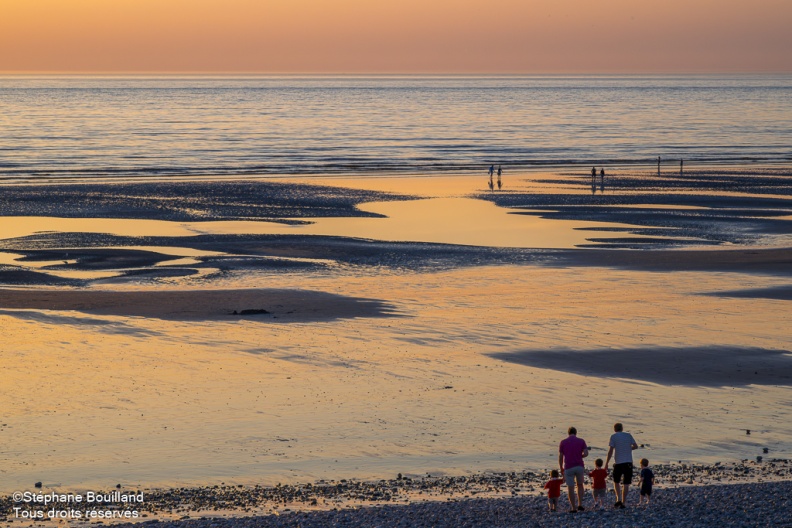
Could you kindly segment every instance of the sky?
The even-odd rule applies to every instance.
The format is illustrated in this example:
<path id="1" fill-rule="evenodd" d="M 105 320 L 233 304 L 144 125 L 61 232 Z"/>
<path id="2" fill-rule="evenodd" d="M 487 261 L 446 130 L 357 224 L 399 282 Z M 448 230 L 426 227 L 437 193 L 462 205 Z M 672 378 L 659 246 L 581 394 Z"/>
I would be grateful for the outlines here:
<path id="1" fill-rule="evenodd" d="M 155 0 L 0 0 L 0 72 L 35 73 L 49 72 L 68 73 L 688 73 L 761 72 L 792 73 L 792 0 Z"/>

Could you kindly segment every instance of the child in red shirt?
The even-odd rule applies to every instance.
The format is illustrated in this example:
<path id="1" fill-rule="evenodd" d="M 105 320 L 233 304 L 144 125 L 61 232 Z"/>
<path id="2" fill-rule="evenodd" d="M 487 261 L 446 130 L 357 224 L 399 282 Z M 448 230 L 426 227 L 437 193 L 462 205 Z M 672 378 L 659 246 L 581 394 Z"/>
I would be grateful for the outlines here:
<path id="1" fill-rule="evenodd" d="M 603 468 L 604 463 L 602 459 L 598 458 L 595 462 L 596 469 L 588 473 L 592 481 L 592 491 L 594 499 L 594 507 L 599 506 L 601 510 L 604 508 L 604 501 L 607 495 L 607 486 L 606 481 L 608 470 Z"/>
<path id="2" fill-rule="evenodd" d="M 548 489 L 548 503 L 551 512 L 556 512 L 559 499 L 561 494 L 560 489 L 564 480 L 559 477 L 559 470 L 551 470 L 551 479 L 545 484 L 544 489 Z"/>

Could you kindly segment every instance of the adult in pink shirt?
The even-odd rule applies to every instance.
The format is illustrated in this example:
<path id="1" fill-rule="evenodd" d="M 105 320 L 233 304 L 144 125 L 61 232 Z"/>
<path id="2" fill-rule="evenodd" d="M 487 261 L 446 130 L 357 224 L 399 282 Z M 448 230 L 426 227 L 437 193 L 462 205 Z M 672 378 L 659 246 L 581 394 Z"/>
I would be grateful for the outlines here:
<path id="1" fill-rule="evenodd" d="M 570 513 L 584 510 L 582 503 L 584 492 L 584 465 L 583 458 L 588 456 L 589 449 L 586 443 L 583 439 L 577 437 L 577 431 L 575 427 L 568 428 L 568 437 L 560 442 L 559 447 L 559 466 L 564 476 L 566 482 L 571 509 Z M 575 486 L 577 486 L 577 498 L 576 500 Z"/>

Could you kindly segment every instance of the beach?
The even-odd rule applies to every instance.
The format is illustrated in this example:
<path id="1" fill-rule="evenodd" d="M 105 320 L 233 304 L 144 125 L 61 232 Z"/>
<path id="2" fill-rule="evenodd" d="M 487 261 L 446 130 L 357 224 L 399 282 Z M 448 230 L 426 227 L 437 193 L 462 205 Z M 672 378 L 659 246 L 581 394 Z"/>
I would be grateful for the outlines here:
<path id="1" fill-rule="evenodd" d="M 738 525 L 779 526 L 789 480 L 792 356 L 789 334 L 792 281 L 792 171 L 783 166 L 751 167 L 691 167 L 682 175 L 637 167 L 614 169 L 593 184 L 585 168 L 505 174 L 503 191 L 488 191 L 486 176 L 200 177 L 6 183 L 0 187 L 0 317 L 4 330 L 3 367 L 9 374 L 0 402 L 7 411 L 0 424 L 3 495 L 40 485 L 43 491 L 144 490 L 153 507 L 144 519 L 179 520 L 186 526 L 406 525 L 515 526 L 527 520 L 561 526 L 635 525 L 639 516 L 681 515 L 683 525 L 707 525 L 702 497 L 719 497 L 744 515 L 722 508 L 717 515 Z M 593 449 L 590 459 L 605 457 L 612 424 L 621 420 L 642 446 L 636 453 L 664 470 L 656 505 L 624 514 L 589 512 L 573 520 L 548 518 L 540 486 L 556 463 L 558 443 L 573 424 Z M 282 500 L 218 505 L 220 490 L 320 486 L 332 482 L 372 483 L 374 491 L 357 498 L 345 487 L 341 500 Z M 180 512 L 164 507 L 163 495 L 185 489 L 204 498 Z M 404 489 L 406 480 L 437 492 L 427 504 L 415 489 L 382 495 L 386 489 Z M 230 521 L 199 521 L 217 506 Z M 726 466 L 730 478 L 712 478 Z M 508 511 L 498 523 L 486 516 Z"/>

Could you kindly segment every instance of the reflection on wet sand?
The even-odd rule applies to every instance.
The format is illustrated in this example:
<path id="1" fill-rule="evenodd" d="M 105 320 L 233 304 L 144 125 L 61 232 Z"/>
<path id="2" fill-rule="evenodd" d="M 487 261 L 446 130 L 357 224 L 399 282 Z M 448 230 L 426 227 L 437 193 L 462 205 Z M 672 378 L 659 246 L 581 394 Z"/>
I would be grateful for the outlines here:
<path id="1" fill-rule="evenodd" d="M 558 424 L 572 422 L 590 438 L 608 438 L 611 422 L 624 418 L 651 446 L 654 461 L 748 459 L 763 445 L 782 457 L 792 449 L 787 387 L 763 384 L 715 386 L 693 383 L 683 386 L 602 377 L 601 370 L 573 373 L 565 369 L 511 364 L 491 355 L 529 350 L 609 350 L 614 356 L 620 351 L 675 348 L 787 350 L 790 317 L 784 301 L 769 299 L 727 299 L 690 293 L 787 285 L 789 279 L 738 273 L 679 272 L 672 274 L 575 267 L 494 266 L 425 273 L 271 272 L 216 279 L 216 287 L 234 291 L 270 284 L 278 288 L 342 293 L 344 297 L 377 299 L 398 311 L 399 317 L 363 317 L 306 323 L 261 315 L 183 320 L 126 316 L 124 295 L 106 309 L 117 315 L 100 315 L 62 289 L 60 311 L 47 301 L 46 292 L 14 293 L 21 302 L 40 301 L 35 308 L 5 308 L 0 315 L 4 333 L 6 383 L 0 401 L 5 410 L 4 449 L 16 455 L 6 460 L 4 485 L 9 491 L 39 480 L 65 487 L 226 482 L 270 484 L 326 478 L 379 478 L 393 475 L 541 467 L 547 463 L 548 446 L 557 444 Z M 146 291 L 128 310 L 167 309 Z M 270 306 L 218 302 L 211 305 L 229 310 Z M 569 401 L 568 387 L 583 395 L 586 405 Z M 335 297 L 322 306 L 331 311 L 344 307 Z M 198 291 L 180 306 L 191 307 L 202 294 Z M 755 430 L 749 446 L 740 428 Z M 653 367 L 636 359 L 638 373 Z M 37 437 L 29 432 L 45 429 L 51 433 Z"/>
<path id="2" fill-rule="evenodd" d="M 578 231 L 584 227 L 594 230 L 625 226 L 617 223 L 569 221 L 551 221 L 538 217 L 520 218 L 510 215 L 509 211 L 490 203 L 469 198 L 435 198 L 421 200 L 380 202 L 361 205 L 359 209 L 380 217 L 358 218 L 313 218 L 309 223 L 293 225 L 262 221 L 231 221 L 175 222 L 160 220 L 47 218 L 33 217 L 0 217 L 0 230 L 6 238 L 30 237 L 39 233 L 97 233 L 127 237 L 175 236 L 187 237 L 202 234 L 314 235 L 339 236 L 390 241 L 404 241 L 500 247 L 543 248 L 571 248 L 587 242 L 592 234 Z M 172 247 L 167 254 L 172 254 Z"/>
<path id="3" fill-rule="evenodd" d="M 704 462 L 752 458 L 765 447 L 781 458 L 792 454 L 789 388 L 780 376 L 788 370 L 790 249 L 784 246 L 761 249 L 736 245 L 784 235 L 788 221 L 754 214 L 758 210 L 784 216 L 785 200 L 739 197 L 622 193 L 619 174 L 609 175 L 605 195 L 591 196 L 586 179 L 576 179 L 575 192 L 565 194 L 561 185 L 521 180 L 510 173 L 508 192 L 487 193 L 479 180 L 397 181 L 354 180 L 367 187 L 394 186 L 431 199 L 398 202 L 362 192 L 345 201 L 346 191 L 322 191 L 343 202 L 332 217 L 290 217 L 313 223 L 289 225 L 239 219 L 203 222 L 165 218 L 149 224 L 78 219 L 26 226 L 4 218 L 0 278 L 16 273 L 132 270 L 140 280 L 121 284 L 119 276 L 94 282 L 88 287 L 30 287 L 0 290 L 5 385 L 0 397 L 3 410 L 4 488 L 9 492 L 39 481 L 60 488 L 229 483 L 274 483 L 347 478 L 391 478 L 397 474 L 452 473 L 546 467 L 560 429 L 574 423 L 601 451 L 614 421 L 623 420 L 652 446 L 646 452 L 654 462 L 689 460 Z M 623 228 L 651 250 L 575 249 L 579 240 L 624 236 Z M 678 250 L 668 239 L 699 236 L 732 249 Z M 714 355 L 726 353 L 731 375 L 694 375 Z M 539 351 L 558 363 L 537 365 L 520 354 Z M 320 198 L 302 185 L 300 208 Z M 681 206 L 657 209 L 627 208 L 649 203 Z M 278 191 L 281 206 L 291 199 L 285 186 Z M 628 372 L 614 372 L 613 363 L 624 359 Z M 239 213 L 226 201 L 222 219 Z M 187 272 L 206 269 L 213 273 L 197 278 Z M 160 279 L 168 271 L 180 276 L 169 282 Z M 361 218 L 341 218 L 354 207 Z M 578 362 L 574 353 L 594 353 Z M 170 199 L 171 212 L 183 206 Z"/>

